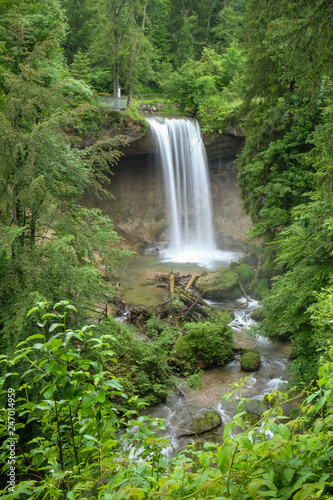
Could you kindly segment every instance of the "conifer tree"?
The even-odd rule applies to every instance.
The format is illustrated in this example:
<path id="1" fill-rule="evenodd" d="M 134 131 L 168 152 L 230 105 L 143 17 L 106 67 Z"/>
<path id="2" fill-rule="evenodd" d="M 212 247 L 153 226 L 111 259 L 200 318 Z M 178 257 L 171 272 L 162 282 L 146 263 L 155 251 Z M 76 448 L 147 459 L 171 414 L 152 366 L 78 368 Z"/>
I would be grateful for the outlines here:
<path id="1" fill-rule="evenodd" d="M 4 84 L 4 103 L 0 112 L 0 214 L 1 230 L 0 259 L 0 327 L 2 331 L 1 346 L 8 351 L 19 339 L 26 321 L 26 311 L 36 299 L 57 300 L 70 296 L 74 301 L 79 298 L 86 305 L 102 300 L 107 290 L 96 267 L 96 255 L 100 257 L 100 265 L 110 266 L 114 259 L 119 260 L 120 254 L 109 248 L 109 243 L 117 238 L 110 220 L 96 210 L 89 210 L 80 206 L 79 201 L 83 193 L 93 182 L 95 186 L 105 181 L 110 165 L 116 161 L 120 154 L 116 146 L 119 141 L 97 143 L 98 154 L 91 148 L 86 153 L 73 148 L 65 131 L 69 122 L 73 128 L 78 120 L 83 120 L 86 113 L 94 113 L 94 98 L 90 88 L 66 77 L 59 57 L 61 53 L 55 31 L 50 33 L 38 43 L 23 11 L 15 8 L 7 17 L 9 36 L 6 55 L 7 71 L 3 74 Z M 85 103 L 77 106 L 81 99 Z M 98 165 L 99 160 L 102 164 L 101 170 Z"/>

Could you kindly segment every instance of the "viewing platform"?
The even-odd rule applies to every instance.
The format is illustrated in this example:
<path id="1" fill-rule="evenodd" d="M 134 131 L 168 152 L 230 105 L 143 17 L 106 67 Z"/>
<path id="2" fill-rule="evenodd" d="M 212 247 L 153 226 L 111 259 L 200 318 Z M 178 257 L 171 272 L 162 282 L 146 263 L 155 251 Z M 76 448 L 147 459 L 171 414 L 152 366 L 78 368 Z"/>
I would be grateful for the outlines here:
<path id="1" fill-rule="evenodd" d="M 100 97 L 102 101 L 106 108 L 116 111 L 125 110 L 127 107 L 127 96 L 119 97 L 114 97 L 110 95 L 106 94 L 99 94 Z"/>
<path id="2" fill-rule="evenodd" d="M 110 94 L 102 93 L 98 93 L 99 96 L 105 107 L 109 110 L 118 111 L 127 109 L 127 102 L 128 96 L 123 96 L 115 97 Z M 132 97 L 143 100 L 146 99 L 153 99 L 162 96 L 162 94 L 141 94 Z"/>

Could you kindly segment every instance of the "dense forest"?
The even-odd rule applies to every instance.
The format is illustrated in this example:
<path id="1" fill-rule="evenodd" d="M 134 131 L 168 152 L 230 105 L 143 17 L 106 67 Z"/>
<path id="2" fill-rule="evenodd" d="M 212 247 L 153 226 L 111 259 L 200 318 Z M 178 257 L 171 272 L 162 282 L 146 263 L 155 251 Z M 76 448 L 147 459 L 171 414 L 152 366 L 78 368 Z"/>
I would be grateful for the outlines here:
<path id="1" fill-rule="evenodd" d="M 4 0 L 0 4 L 0 282 L 1 488 L 5 499 L 195 499 L 238 500 L 271 498 L 300 500 L 333 498 L 333 388 L 332 369 L 333 281 L 333 92 L 332 55 L 333 3 L 329 0 L 48 0 Z M 133 254 L 117 247 L 118 238 L 111 219 L 97 209 L 88 209 L 81 203 L 84 191 L 107 197 L 106 183 L 112 182 L 112 169 L 120 159 L 126 139 L 121 133 L 123 123 L 138 123 L 144 134 L 148 125 L 139 113 L 140 102 L 160 103 L 166 109 L 197 117 L 204 134 L 222 134 L 228 125 L 239 127 L 246 135 L 244 150 L 237 160 L 242 201 L 253 222 L 248 241 L 261 266 L 255 295 L 262 301 L 262 320 L 251 333 L 291 341 L 293 358 L 289 391 L 268 395 L 269 407 L 254 425 L 245 422 L 240 386 L 224 398 L 238 397 L 237 415 L 224 427 L 223 444 L 205 443 L 203 450 L 194 445 L 168 461 L 163 454 L 166 443 L 159 430 L 164 423 L 139 415 L 140 408 L 161 400 L 173 389 L 175 372 L 197 384 L 201 368 L 224 364 L 233 355 L 229 313 L 206 311 L 203 321 L 193 321 L 180 293 L 149 317 L 140 316 L 135 327 L 154 342 L 140 342 L 129 327 L 109 316 L 98 324 L 98 313 L 114 296 L 113 271 Z M 127 111 L 105 114 L 100 95 L 116 95 L 118 87 L 127 98 Z M 284 404 L 296 400 L 297 407 L 288 419 L 283 413 Z M 171 307 L 176 319 L 172 325 L 166 321 Z M 108 138 L 102 133 L 106 126 L 115 132 Z M 248 269 L 238 267 L 239 280 Z M 132 450 L 140 450 L 134 460 Z"/>

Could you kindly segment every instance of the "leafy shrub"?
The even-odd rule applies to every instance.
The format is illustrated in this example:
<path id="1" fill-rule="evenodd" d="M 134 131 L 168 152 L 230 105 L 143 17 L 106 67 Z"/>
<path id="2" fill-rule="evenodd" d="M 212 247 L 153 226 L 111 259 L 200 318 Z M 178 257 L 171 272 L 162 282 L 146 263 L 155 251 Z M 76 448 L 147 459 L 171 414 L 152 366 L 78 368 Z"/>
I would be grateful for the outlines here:
<path id="1" fill-rule="evenodd" d="M 231 328 L 228 325 L 231 319 L 229 313 L 219 312 L 212 319 L 212 321 L 207 320 L 199 323 L 185 323 L 184 326 L 186 333 L 179 337 L 173 350 L 171 356 L 172 356 L 171 363 L 175 364 L 182 372 L 194 373 L 199 368 L 215 365 L 222 365 L 231 358 L 233 353 L 232 349 L 233 345 L 232 334 Z"/>
<path id="2" fill-rule="evenodd" d="M 0 379 L 0 395 L 6 397 L 6 407 L 1 408 L 0 437 L 8 448 L 1 455 L 3 476 L 0 480 L 7 490 L 4 498 L 11 500 L 15 498 L 49 498 L 55 500 L 66 498 L 75 499 L 89 498 L 93 499 L 100 498 L 99 491 L 105 480 L 109 483 L 114 477 L 114 472 L 119 469 L 121 457 L 128 458 L 129 451 L 143 434 L 149 441 L 149 451 L 159 459 L 165 440 L 155 437 L 145 417 L 129 421 L 128 426 L 117 414 L 111 400 L 116 396 L 125 399 L 121 382 L 109 371 L 116 361 L 109 344 L 110 336 L 94 337 L 88 327 L 77 330 L 66 330 L 66 315 L 75 307 L 63 301 L 53 307 L 52 312 L 48 312 L 47 303 L 40 303 L 28 313 L 39 311 L 41 332 L 28 338 L 18 346 L 13 360 L 4 355 L 0 356 L 0 362 L 7 366 L 6 375 Z M 22 434 L 31 423 L 35 423 L 35 434 L 29 436 L 29 443 L 22 438 Z M 11 482 L 7 481 L 12 469 L 8 461 L 13 455 L 17 477 Z M 37 403 L 33 404 L 31 398 L 41 380 L 44 387 L 36 393 Z M 10 386 L 16 377 L 20 377 L 21 387 L 16 391 Z M 88 350 L 95 353 L 94 360 L 83 355 Z M 25 373 L 19 375 L 15 370 L 26 366 Z M 127 417 L 133 416 L 137 411 L 128 411 Z M 17 418 L 16 425 L 12 424 L 16 410 Z M 13 452 L 10 456 L 8 450 Z"/>
<path id="3" fill-rule="evenodd" d="M 137 337 L 134 330 L 133 333 L 128 326 L 124 325 L 109 317 L 99 326 L 100 334 L 107 334 L 111 335 L 109 342 L 119 362 L 112 367 L 112 372 L 118 377 L 122 379 L 129 397 L 138 396 L 150 404 L 156 403 L 158 401 L 165 398 L 170 387 L 171 383 L 169 379 L 169 369 L 167 363 L 167 355 L 168 347 L 173 341 L 174 332 L 172 329 L 164 331 L 162 336 L 152 343 L 143 341 Z M 158 331 L 154 329 L 150 326 L 151 335 L 158 337 Z M 154 320 L 150 320 L 151 326 Z"/>

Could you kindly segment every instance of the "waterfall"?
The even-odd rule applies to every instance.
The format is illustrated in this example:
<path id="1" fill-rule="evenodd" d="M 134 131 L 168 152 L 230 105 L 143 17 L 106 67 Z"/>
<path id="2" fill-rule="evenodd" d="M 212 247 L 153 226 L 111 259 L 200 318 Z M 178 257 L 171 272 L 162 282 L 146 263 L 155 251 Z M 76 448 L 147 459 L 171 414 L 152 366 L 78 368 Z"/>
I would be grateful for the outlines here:
<path id="1" fill-rule="evenodd" d="M 204 257 L 208 257 L 216 252 L 214 237 L 214 231 L 210 188 L 205 148 L 201 139 L 200 129 L 197 121 L 192 119 L 149 118 L 150 130 L 153 138 L 154 148 L 157 155 L 157 163 L 163 174 L 168 212 L 170 219 L 170 244 L 165 254 L 178 262 L 199 262 Z"/>

